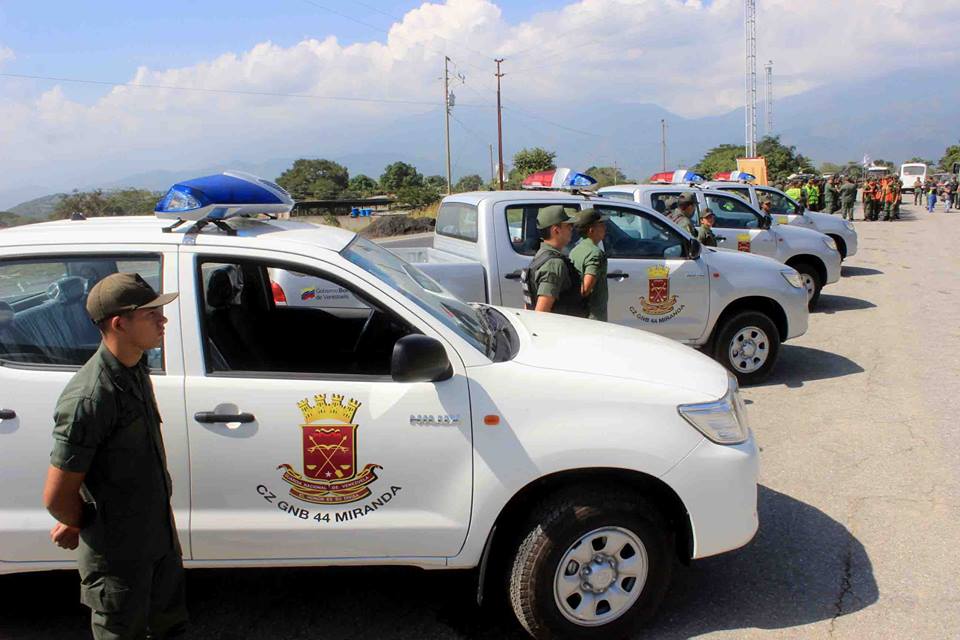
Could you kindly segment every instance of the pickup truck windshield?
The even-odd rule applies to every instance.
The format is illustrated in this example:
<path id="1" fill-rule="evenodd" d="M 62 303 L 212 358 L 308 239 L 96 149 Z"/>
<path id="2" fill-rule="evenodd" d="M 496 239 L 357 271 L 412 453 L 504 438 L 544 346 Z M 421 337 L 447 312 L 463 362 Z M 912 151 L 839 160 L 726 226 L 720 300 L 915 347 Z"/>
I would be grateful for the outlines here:
<path id="1" fill-rule="evenodd" d="M 387 250 L 357 235 L 342 251 L 340 255 L 398 291 L 459 335 L 482 353 L 487 353 L 490 338 L 478 310 L 459 300 L 428 276 L 412 265 L 402 260 Z"/>

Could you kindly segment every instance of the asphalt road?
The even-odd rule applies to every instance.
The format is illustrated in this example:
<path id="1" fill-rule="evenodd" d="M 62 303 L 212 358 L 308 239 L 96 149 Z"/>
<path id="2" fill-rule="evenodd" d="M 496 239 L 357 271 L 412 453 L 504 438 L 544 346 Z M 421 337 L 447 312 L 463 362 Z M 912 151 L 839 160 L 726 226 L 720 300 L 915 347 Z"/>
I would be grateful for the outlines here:
<path id="1" fill-rule="evenodd" d="M 960 243 L 960 213 L 932 215 L 905 207 L 903 220 L 893 223 L 858 223 L 861 251 L 845 263 L 842 281 L 826 288 L 806 335 L 784 346 L 779 366 L 768 384 L 745 390 L 752 424 L 762 449 L 761 528 L 752 544 L 737 552 L 679 567 L 662 611 L 643 638 L 899 638 L 936 639 L 960 637 L 960 556 L 956 548 L 960 538 L 960 383 L 960 262 L 954 247 Z M 286 569 L 282 570 L 193 570 L 187 576 L 194 637 L 215 639 L 304 638 L 523 638 L 510 617 L 472 607 L 467 576 L 405 569 Z M 87 613 L 78 603 L 75 572 L 0 576 L 0 638 L 84 638 Z"/>

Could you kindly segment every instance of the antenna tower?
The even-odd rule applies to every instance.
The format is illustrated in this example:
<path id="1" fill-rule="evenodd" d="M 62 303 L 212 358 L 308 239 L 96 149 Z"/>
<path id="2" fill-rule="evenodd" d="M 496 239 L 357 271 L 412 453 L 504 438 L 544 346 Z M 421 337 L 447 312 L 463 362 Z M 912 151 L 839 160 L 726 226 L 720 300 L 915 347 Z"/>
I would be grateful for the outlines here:
<path id="1" fill-rule="evenodd" d="M 756 29 L 757 23 L 756 0 L 745 0 L 745 42 L 746 46 L 745 65 L 745 107 L 746 157 L 756 157 L 757 129 L 757 81 L 756 60 L 757 54 Z"/>
<path id="2" fill-rule="evenodd" d="M 773 89 L 773 63 L 771 59 L 765 66 L 766 76 L 765 116 L 766 124 L 766 135 L 773 136 L 774 128 L 773 102 L 774 98 Z"/>

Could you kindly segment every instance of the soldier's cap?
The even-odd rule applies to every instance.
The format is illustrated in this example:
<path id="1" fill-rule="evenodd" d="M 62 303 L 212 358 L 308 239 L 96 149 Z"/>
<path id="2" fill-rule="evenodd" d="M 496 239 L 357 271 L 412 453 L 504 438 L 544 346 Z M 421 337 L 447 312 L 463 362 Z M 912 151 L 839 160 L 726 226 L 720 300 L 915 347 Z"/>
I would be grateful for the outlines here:
<path id="1" fill-rule="evenodd" d="M 562 205 L 553 205 L 542 208 L 538 213 L 537 218 L 537 228 L 540 230 L 546 229 L 554 225 L 569 223 L 573 224 L 577 221 L 568 215 Z"/>
<path id="2" fill-rule="evenodd" d="M 605 222 L 609 217 L 602 214 L 592 207 L 588 207 L 580 211 L 575 218 L 576 222 L 576 226 L 581 228 L 589 226 L 597 222 Z"/>
<path id="3" fill-rule="evenodd" d="M 177 293 L 158 294 L 138 273 L 114 273 L 100 280 L 90 291 L 86 303 L 87 312 L 95 324 L 107 318 L 139 309 L 160 307 L 169 303 L 178 297 Z"/>
<path id="4" fill-rule="evenodd" d="M 709 208 L 707 208 L 701 217 L 701 219 L 710 218 L 715 218 L 715 213 Z"/>
<path id="5" fill-rule="evenodd" d="M 692 205 L 696 204 L 697 200 L 695 195 L 691 193 L 682 193 L 678 199 L 678 206 Z"/>

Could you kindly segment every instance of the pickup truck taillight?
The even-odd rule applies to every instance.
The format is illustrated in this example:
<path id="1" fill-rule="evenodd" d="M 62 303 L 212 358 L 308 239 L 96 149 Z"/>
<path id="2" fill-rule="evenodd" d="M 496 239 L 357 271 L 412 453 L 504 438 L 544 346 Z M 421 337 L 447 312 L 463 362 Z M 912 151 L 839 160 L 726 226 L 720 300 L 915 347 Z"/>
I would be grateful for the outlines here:
<path id="1" fill-rule="evenodd" d="M 274 300 L 275 304 L 286 304 L 287 300 L 284 292 L 281 286 L 276 282 L 271 282 L 271 286 Z"/>

